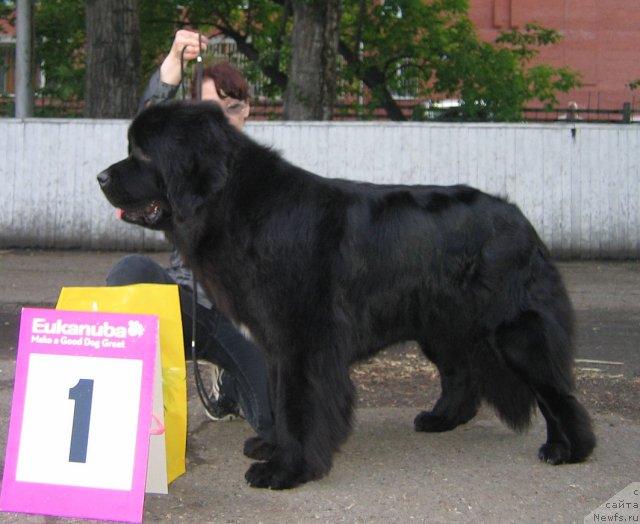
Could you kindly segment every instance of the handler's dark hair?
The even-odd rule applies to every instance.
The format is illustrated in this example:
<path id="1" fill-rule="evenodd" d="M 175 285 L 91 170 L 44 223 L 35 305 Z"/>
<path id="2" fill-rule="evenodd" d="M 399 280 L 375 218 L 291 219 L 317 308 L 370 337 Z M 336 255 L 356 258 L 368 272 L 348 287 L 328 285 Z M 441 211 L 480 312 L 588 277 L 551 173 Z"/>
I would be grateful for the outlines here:
<path id="1" fill-rule="evenodd" d="M 203 69 L 203 80 L 209 78 L 214 81 L 218 95 L 222 100 L 229 97 L 243 101 L 248 101 L 249 97 L 249 87 L 247 82 L 242 73 L 228 62 L 222 62 L 208 66 Z M 197 83 L 194 78 L 191 83 L 191 94 L 192 98 L 196 98 Z"/>

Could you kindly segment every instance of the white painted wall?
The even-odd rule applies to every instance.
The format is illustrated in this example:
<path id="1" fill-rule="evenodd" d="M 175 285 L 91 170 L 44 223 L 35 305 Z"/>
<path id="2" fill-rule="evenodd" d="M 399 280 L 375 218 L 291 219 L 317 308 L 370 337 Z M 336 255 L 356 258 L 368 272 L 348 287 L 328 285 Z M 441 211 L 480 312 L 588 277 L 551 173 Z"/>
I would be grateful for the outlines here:
<path id="1" fill-rule="evenodd" d="M 520 206 L 557 257 L 640 257 L 640 126 L 576 124 L 574 137 L 572 124 L 461 124 L 350 122 L 250 122 L 245 131 L 260 142 L 274 146 L 292 162 L 324 176 L 385 183 L 444 184 L 465 183 L 509 198 Z M 165 246 L 161 235 L 116 221 L 94 178 L 98 172 L 126 155 L 127 120 L 0 119 L 0 242 L 0 246 L 76 247 L 110 249 L 153 249 Z"/>

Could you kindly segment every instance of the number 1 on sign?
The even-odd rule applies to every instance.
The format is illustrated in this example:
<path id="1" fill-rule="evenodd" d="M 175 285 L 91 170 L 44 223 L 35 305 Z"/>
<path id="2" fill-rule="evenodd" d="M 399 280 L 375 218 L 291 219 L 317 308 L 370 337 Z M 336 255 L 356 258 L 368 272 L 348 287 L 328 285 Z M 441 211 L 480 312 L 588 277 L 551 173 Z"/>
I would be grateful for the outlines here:
<path id="1" fill-rule="evenodd" d="M 85 463 L 86 461 L 91 413 L 93 393 L 94 380 L 90 379 L 80 379 L 74 387 L 69 389 L 69 399 L 75 401 L 69 458 L 69 462 Z"/>

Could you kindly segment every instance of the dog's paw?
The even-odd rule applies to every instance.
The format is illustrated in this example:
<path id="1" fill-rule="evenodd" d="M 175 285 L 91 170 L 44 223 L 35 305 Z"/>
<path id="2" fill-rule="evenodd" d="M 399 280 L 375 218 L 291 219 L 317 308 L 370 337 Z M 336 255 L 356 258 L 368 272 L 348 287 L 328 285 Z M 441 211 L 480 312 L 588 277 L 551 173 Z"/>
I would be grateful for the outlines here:
<path id="1" fill-rule="evenodd" d="M 414 420 L 414 430 L 420 432 L 442 432 L 451 430 L 457 427 L 458 423 L 448 418 L 433 414 L 433 412 L 425 411 L 419 413 Z"/>
<path id="2" fill-rule="evenodd" d="M 260 462 L 252 464 L 245 474 L 245 478 L 250 486 L 260 488 L 267 488 L 277 490 L 290 489 L 302 483 L 302 476 L 294 474 L 278 466 L 274 463 L 270 461 L 268 462 Z"/>
<path id="3" fill-rule="evenodd" d="M 556 442 L 548 442 L 541 446 L 538 452 L 538 456 L 541 461 L 548 463 L 552 465 L 557 465 L 571 462 L 571 452 L 570 448 L 567 444 Z"/>
<path id="4" fill-rule="evenodd" d="M 270 459 L 275 449 L 275 445 L 272 443 L 267 441 L 260 437 L 256 436 L 250 438 L 245 441 L 243 453 L 246 456 L 255 460 L 266 461 Z"/>

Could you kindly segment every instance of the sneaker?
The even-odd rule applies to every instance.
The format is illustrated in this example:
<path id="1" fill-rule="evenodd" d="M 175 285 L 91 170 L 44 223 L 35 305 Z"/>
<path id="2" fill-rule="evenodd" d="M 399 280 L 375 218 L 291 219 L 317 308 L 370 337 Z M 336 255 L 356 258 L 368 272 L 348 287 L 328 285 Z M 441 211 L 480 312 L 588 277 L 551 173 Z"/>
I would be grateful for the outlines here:
<path id="1" fill-rule="evenodd" d="M 205 365 L 209 368 L 210 374 L 210 389 L 208 393 L 209 405 L 209 409 L 205 408 L 205 413 L 207 417 L 214 421 L 222 421 L 231 420 L 242 416 L 241 411 L 236 401 L 221 393 L 222 378 L 225 372 L 223 369 L 209 361 L 199 360 L 197 365 Z"/>

